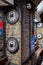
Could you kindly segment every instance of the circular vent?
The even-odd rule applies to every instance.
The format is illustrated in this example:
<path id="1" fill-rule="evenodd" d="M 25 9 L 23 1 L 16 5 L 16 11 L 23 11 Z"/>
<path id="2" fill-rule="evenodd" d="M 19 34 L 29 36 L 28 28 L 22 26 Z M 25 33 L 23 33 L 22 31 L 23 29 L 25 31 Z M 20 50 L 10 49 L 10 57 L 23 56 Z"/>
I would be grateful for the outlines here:
<path id="1" fill-rule="evenodd" d="M 42 23 L 37 23 L 37 27 L 39 28 L 42 27 Z"/>
<path id="2" fill-rule="evenodd" d="M 8 38 L 7 43 L 7 49 L 12 53 L 16 52 L 17 51 L 19 47 L 18 42 L 15 38 L 11 37 L 12 38 Z"/>
<path id="3" fill-rule="evenodd" d="M 10 10 L 12 11 L 8 12 L 7 17 L 7 19 L 10 24 L 14 24 L 18 21 L 19 15 L 18 11 L 16 10 Z"/>
<path id="4" fill-rule="evenodd" d="M 40 39 L 42 38 L 42 34 L 38 33 L 40 34 L 37 34 L 37 38 Z"/>

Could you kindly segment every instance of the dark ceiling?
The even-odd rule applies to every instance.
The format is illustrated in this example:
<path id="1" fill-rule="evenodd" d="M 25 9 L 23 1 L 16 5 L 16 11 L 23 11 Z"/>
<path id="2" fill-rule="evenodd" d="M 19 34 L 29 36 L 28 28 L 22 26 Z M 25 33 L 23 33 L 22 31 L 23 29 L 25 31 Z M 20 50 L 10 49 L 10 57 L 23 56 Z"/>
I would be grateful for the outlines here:
<path id="1" fill-rule="evenodd" d="M 35 2 L 36 7 L 41 1 L 42 0 L 34 0 Z"/>

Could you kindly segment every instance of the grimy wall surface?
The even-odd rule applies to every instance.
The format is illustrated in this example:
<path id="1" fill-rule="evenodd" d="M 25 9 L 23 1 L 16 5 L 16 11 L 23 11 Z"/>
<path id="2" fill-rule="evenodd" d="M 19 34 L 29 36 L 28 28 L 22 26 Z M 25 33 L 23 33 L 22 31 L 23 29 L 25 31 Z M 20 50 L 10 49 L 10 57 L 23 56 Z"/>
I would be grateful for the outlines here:
<path id="1" fill-rule="evenodd" d="M 17 22 L 13 25 L 9 24 L 7 18 L 6 21 L 6 41 L 9 37 L 13 37 L 17 39 L 19 44 L 19 50 L 15 53 L 10 53 L 6 47 L 6 54 L 8 57 L 8 59 L 9 61 L 18 65 L 22 65 L 20 64 L 23 63 L 29 58 L 30 54 L 31 47 L 30 49 L 31 45 L 30 47 L 31 44 L 30 43 L 30 38 L 31 26 L 30 22 L 33 22 L 33 18 L 31 17 L 34 15 L 31 11 L 31 15 L 30 12 L 27 8 L 25 3 L 20 4 L 18 7 L 17 5 L 17 9 L 19 12 L 19 18 Z M 27 62 L 27 65 L 30 64 L 31 65 L 31 61 L 30 60 L 28 64 Z M 21 7 L 21 5 L 22 5 L 22 6 Z M 15 6 L 15 8 L 16 8 L 16 7 Z M 5 16 L 6 18 L 6 15 Z M 32 28 L 33 28 L 33 27 L 32 26 Z"/>
<path id="2" fill-rule="evenodd" d="M 42 38 L 41 39 L 37 39 L 38 43 L 43 47 L 43 25 L 42 25 L 42 27 L 39 28 L 37 27 L 37 34 L 39 34 L 40 33 L 42 35 Z M 43 23 L 42 23 L 43 24 Z"/>
<path id="3" fill-rule="evenodd" d="M 13 37 L 16 38 L 18 41 L 19 42 L 19 49 L 18 52 L 12 54 L 8 51 L 6 47 L 6 54 L 7 54 L 9 60 L 10 60 L 10 62 L 17 64 L 17 65 L 21 65 L 21 62 L 23 63 L 29 57 L 29 50 L 31 49 L 29 48 L 29 11 L 27 10 L 25 5 L 23 5 L 23 11 L 22 10 L 20 11 L 20 9 L 18 8 L 19 9 L 19 20 L 14 25 L 11 25 L 9 23 L 8 24 L 6 19 L 6 41 L 9 37 Z M 21 12 L 23 12 L 21 13 Z M 21 20 L 22 19 L 22 20 Z"/>
<path id="4" fill-rule="evenodd" d="M 13 37 L 17 39 L 19 44 L 19 50 L 15 53 L 10 53 L 6 48 L 6 53 L 8 57 L 8 58 L 10 61 L 11 62 L 16 64 L 21 65 L 21 13 L 19 9 L 19 20 L 16 22 L 18 23 L 16 23 L 13 25 L 12 25 L 8 23 L 7 24 L 7 19 L 6 22 L 6 41 L 9 37 Z"/>
<path id="5" fill-rule="evenodd" d="M 31 31 L 31 28 L 34 32 L 33 27 L 32 25 L 31 27 L 30 21 L 32 24 L 33 20 L 33 17 L 34 15 L 32 10 L 31 12 L 27 9 L 25 4 L 22 4 L 21 8 L 18 7 L 19 13 L 19 19 L 14 25 L 10 25 L 9 22 L 8 24 L 6 19 L 6 41 L 9 37 L 13 37 L 17 39 L 19 43 L 19 48 L 18 52 L 11 54 L 7 49 L 6 47 L 6 53 L 8 57 L 9 60 L 11 60 L 9 61 L 18 65 L 22 65 L 20 64 L 23 63 L 29 58 L 30 54 L 31 47 L 30 44 L 31 46 L 30 37 L 31 33 L 30 35 Z M 29 61 L 28 65 L 30 63 L 31 65 L 31 61 Z"/>

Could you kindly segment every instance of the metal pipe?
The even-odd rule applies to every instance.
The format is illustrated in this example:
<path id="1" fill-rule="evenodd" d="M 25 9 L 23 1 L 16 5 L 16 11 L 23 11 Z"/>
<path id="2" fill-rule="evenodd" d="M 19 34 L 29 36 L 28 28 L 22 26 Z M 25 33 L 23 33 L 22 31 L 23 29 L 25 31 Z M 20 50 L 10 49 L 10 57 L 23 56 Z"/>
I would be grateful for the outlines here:
<path id="1" fill-rule="evenodd" d="M 43 10 L 43 0 L 42 0 L 37 7 L 37 12 L 40 14 L 38 15 L 42 14 Z"/>
<path id="2" fill-rule="evenodd" d="M 40 22 L 41 20 L 40 15 L 42 14 L 43 10 L 43 0 L 42 0 L 37 7 L 37 10 L 35 12 L 35 17 L 34 21 L 36 22 Z"/>

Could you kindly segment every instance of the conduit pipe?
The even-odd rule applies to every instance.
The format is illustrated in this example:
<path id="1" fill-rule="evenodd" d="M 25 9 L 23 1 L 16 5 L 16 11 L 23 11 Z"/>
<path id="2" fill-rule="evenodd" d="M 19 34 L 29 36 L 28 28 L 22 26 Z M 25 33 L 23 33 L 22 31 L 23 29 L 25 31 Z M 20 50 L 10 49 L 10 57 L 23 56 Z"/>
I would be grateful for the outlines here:
<path id="1" fill-rule="evenodd" d="M 37 7 L 37 10 L 35 12 L 35 17 L 34 21 L 36 22 L 40 22 L 41 20 L 40 15 L 42 14 L 43 10 L 43 0 L 42 0 Z"/>

